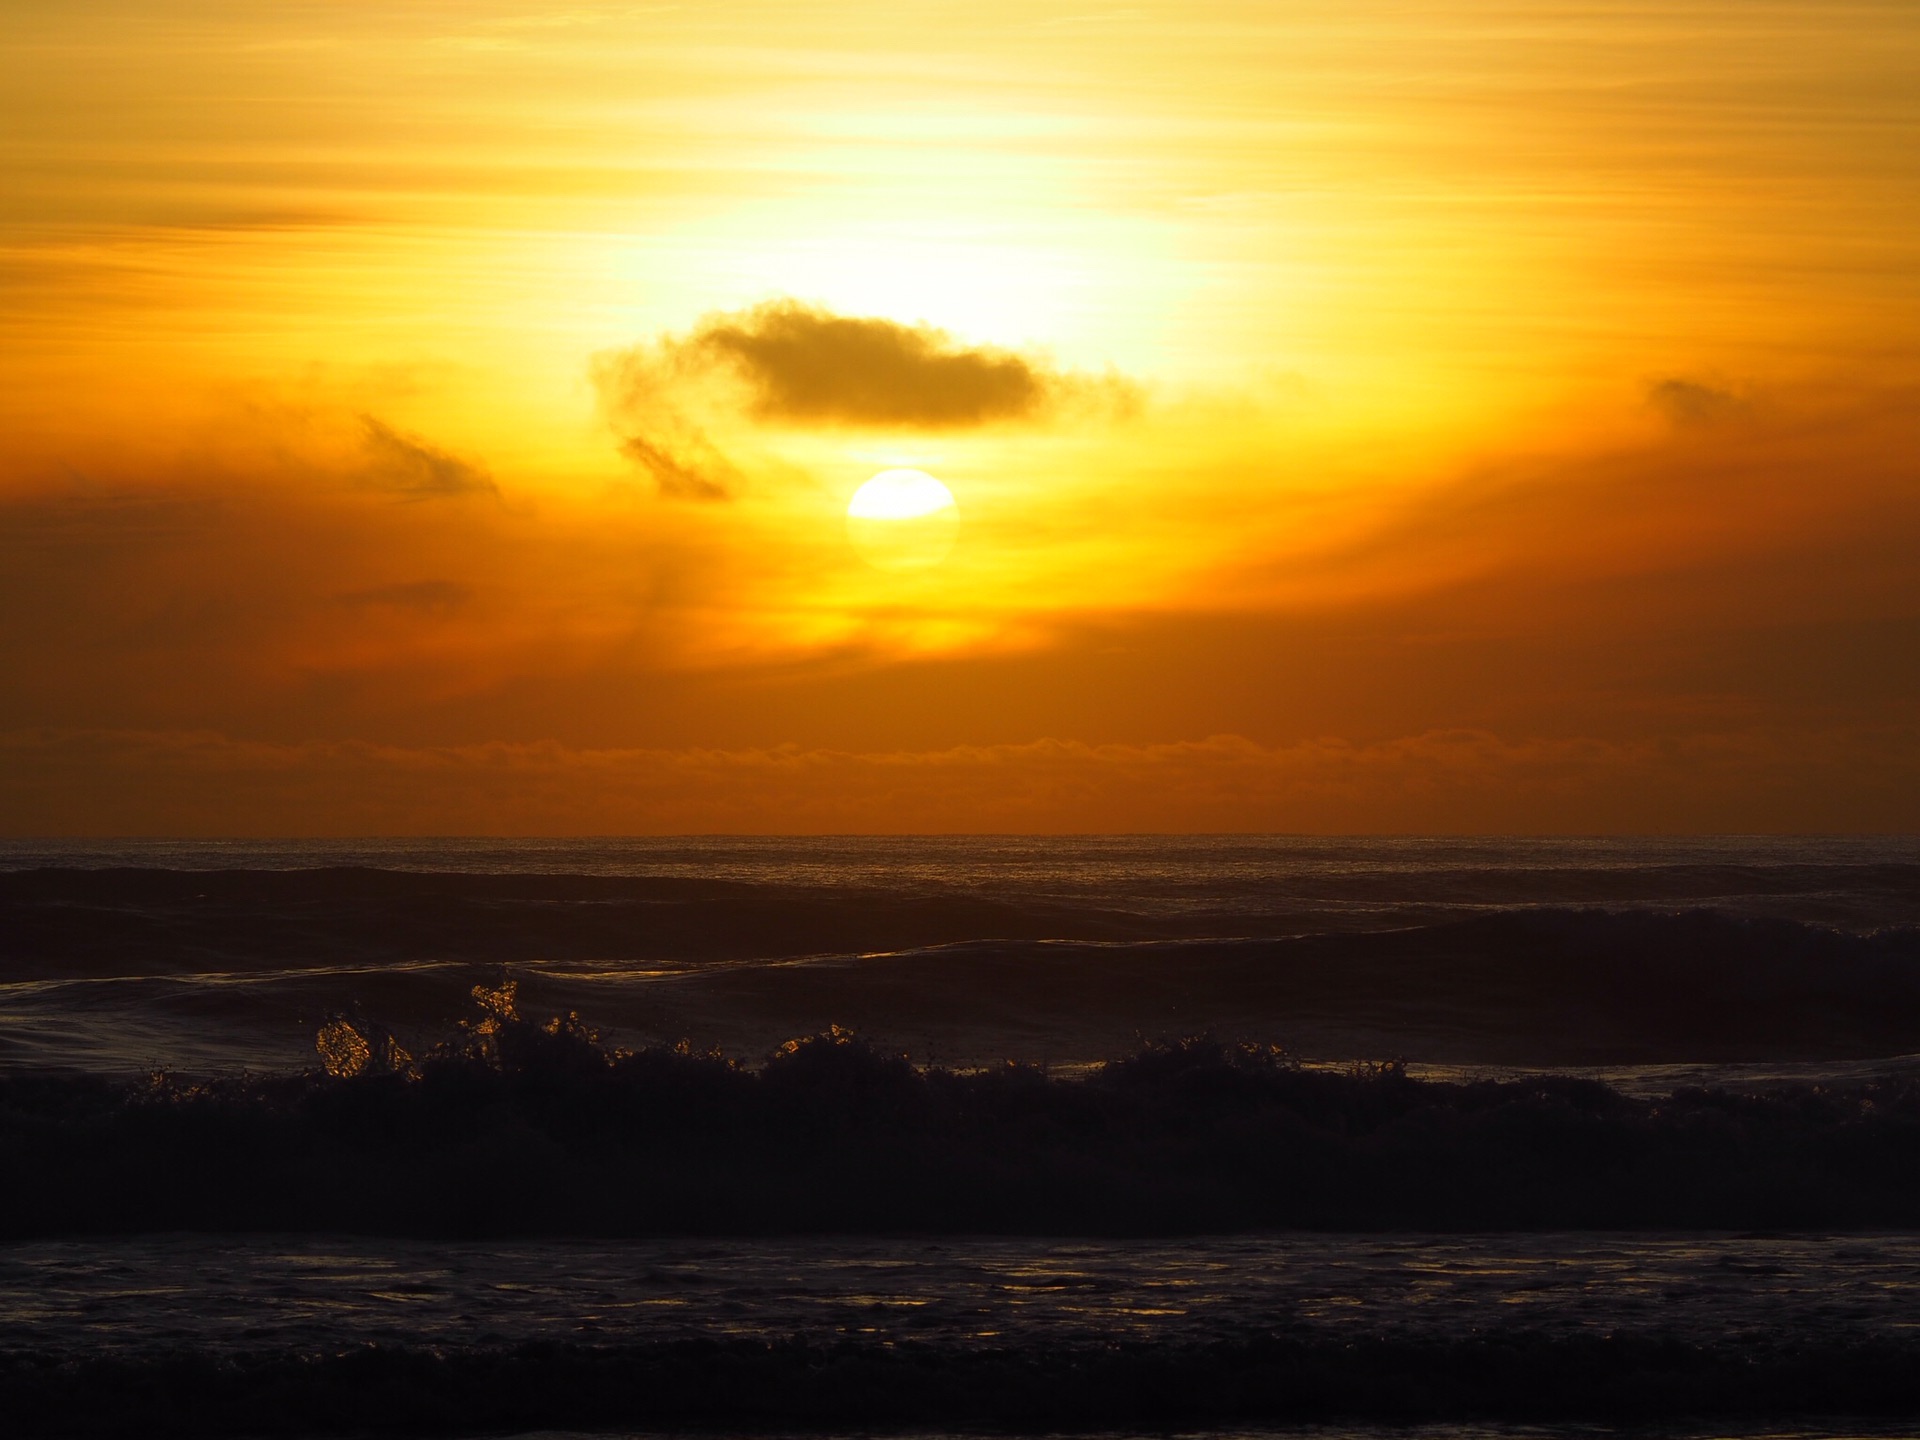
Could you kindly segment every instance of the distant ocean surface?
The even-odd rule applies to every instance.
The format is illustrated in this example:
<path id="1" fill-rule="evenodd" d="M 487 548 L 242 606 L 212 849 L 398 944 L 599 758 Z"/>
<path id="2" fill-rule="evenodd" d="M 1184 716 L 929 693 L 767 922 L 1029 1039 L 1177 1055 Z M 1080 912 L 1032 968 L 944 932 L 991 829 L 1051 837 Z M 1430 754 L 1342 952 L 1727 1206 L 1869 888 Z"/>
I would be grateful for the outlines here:
<path id="1" fill-rule="evenodd" d="M 0 842 L 0 1065 L 65 1066 L 107 1071 L 281 1069 L 315 1064 L 315 1032 L 334 1014 L 362 1015 L 418 1048 L 465 1014 L 472 986 L 516 978 L 530 1010 L 578 1013 L 619 1045 L 695 1042 L 755 1060 L 792 1037 L 848 1025 L 925 1063 L 1092 1065 L 1146 1038 L 1203 1032 L 1280 1044 L 1314 1061 L 1398 1058 L 1423 1067 L 1568 1067 L 1661 1086 L 1693 1067 L 1833 1067 L 1835 1074 L 1920 1051 L 1920 838 L 1330 839 L 1233 837 Z"/>
<path id="2" fill-rule="evenodd" d="M 1300 901 L 1311 914 L 1382 904 L 1390 915 L 1426 903 L 1447 906 L 1607 901 L 1724 903 L 1790 918 L 1849 917 L 1868 925 L 1920 920 L 1920 895 L 1912 885 L 1920 862 L 1920 836 L 1353 838 L 1227 835 L 1167 836 L 596 837 L 579 839 L 71 840 L 0 839 L 0 869 L 133 867 L 193 871 L 358 867 L 398 871 L 712 879 L 835 889 L 982 887 L 1012 896 L 1054 896 L 1184 908 L 1247 904 L 1251 913 L 1274 913 Z M 1800 897 L 1786 908 L 1763 905 L 1766 895 Z"/>

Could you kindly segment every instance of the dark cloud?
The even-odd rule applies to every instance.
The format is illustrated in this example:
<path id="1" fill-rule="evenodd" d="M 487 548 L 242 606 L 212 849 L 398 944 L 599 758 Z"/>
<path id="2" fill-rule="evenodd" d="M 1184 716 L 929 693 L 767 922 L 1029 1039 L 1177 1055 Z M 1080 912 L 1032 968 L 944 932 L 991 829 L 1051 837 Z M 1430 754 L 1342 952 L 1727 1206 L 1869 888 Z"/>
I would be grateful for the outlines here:
<path id="1" fill-rule="evenodd" d="M 1748 411 L 1751 402 L 1734 392 L 1698 381 L 1680 377 L 1667 377 L 1651 384 L 1648 389 L 1648 401 L 1672 423 L 1684 425 L 1710 424 L 1738 417 Z"/>
<path id="2" fill-rule="evenodd" d="M 498 495 L 498 487 L 485 470 L 414 437 L 400 433 L 372 416 L 363 415 L 364 445 L 369 461 L 365 476 L 374 486 L 414 500 L 474 494 Z"/>
<path id="3" fill-rule="evenodd" d="M 756 411 L 767 417 L 815 422 L 956 428 L 1031 416 L 1050 402 L 1054 379 L 1017 355 L 991 348 L 959 346 L 945 331 L 878 318 L 840 316 L 788 300 L 763 305 L 739 315 L 707 318 L 681 345 L 683 352 L 732 365 L 753 388 Z"/>
<path id="4" fill-rule="evenodd" d="M 704 501 L 730 500 L 744 488 L 753 464 L 738 465 L 708 436 L 721 435 L 729 448 L 753 444 L 752 421 L 935 431 L 1019 421 L 1126 418 L 1142 406 L 1139 387 L 1121 375 L 1066 372 L 999 348 L 963 345 L 943 330 L 876 317 L 851 317 L 783 299 L 738 312 L 709 315 L 688 333 L 596 356 L 590 371 L 623 453 L 651 477 L 664 498 Z"/>
<path id="5" fill-rule="evenodd" d="M 737 473 L 726 459 L 710 446 L 701 446 L 707 452 L 699 461 L 642 435 L 630 435 L 621 440 L 621 452 L 641 466 L 654 480 L 660 494 L 668 498 L 710 501 L 723 501 L 732 498 L 731 482 L 737 479 Z"/>

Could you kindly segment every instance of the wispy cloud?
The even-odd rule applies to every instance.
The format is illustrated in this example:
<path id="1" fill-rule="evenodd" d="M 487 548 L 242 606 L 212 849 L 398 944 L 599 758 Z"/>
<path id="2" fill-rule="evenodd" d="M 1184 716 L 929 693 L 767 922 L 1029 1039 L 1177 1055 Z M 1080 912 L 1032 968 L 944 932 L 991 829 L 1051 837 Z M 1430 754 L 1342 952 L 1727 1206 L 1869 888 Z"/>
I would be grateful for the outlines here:
<path id="1" fill-rule="evenodd" d="M 416 437 L 398 431 L 371 415 L 361 416 L 367 462 L 363 472 L 364 480 L 374 487 L 416 500 L 476 494 L 498 496 L 498 486 L 483 468 Z"/>
<path id="2" fill-rule="evenodd" d="M 669 498 L 710 501 L 730 499 L 740 476 L 731 462 L 702 437 L 694 437 L 690 453 L 686 443 L 678 453 L 664 442 L 641 435 L 629 435 L 620 442 L 621 452 L 639 465 L 655 482 L 660 494 Z"/>

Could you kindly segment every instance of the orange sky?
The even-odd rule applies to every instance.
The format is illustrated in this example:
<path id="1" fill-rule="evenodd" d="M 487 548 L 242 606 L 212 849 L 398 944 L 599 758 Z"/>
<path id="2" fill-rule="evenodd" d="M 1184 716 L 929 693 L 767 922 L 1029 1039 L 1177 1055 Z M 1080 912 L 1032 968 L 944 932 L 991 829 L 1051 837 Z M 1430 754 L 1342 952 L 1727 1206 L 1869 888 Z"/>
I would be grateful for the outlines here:
<path id="1" fill-rule="evenodd" d="M 1920 802 L 1920 11 L 1902 3 L 1157 3 L 1108 9 L 1027 3 L 641 5 L 97 3 L 0 6 L 0 831 L 266 834 L 988 830 L 1638 831 L 1915 829 Z M 959 541 L 938 565 L 875 567 L 849 544 L 844 509 L 863 480 L 896 465 L 935 473 L 958 499 Z"/>

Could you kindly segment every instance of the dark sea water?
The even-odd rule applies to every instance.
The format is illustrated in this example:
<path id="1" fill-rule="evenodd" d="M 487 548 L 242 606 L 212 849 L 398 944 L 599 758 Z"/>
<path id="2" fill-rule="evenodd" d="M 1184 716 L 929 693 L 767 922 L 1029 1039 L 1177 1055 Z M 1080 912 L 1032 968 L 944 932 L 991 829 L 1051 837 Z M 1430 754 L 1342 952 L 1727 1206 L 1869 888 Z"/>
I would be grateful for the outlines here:
<path id="1" fill-rule="evenodd" d="M 0 1412 L 20 1435 L 775 1433 L 1348 1435 L 1905 1434 L 1920 1411 L 1920 1228 L 1884 1219 L 1919 1212 L 1920 1041 L 1920 839 L 1430 840 L 1115 838 L 0 843 Z M 528 1060 L 505 1041 L 571 1011 L 583 1023 Z M 1196 1034 L 1225 1046 L 1103 1068 L 1150 1045 Z M 839 1027 L 872 1043 L 825 1040 L 767 1066 L 786 1042 Z M 936 1132 L 965 1163 L 914 1148 Z"/>

